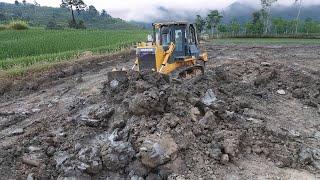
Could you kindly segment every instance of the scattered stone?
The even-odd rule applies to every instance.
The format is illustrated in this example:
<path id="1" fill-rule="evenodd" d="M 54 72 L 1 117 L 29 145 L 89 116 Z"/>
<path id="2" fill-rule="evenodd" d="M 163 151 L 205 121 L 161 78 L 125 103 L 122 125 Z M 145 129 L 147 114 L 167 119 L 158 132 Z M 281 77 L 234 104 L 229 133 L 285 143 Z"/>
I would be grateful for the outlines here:
<path id="1" fill-rule="evenodd" d="M 217 99 L 212 89 L 208 89 L 204 96 L 201 98 L 201 102 L 207 106 L 209 106 L 213 104 Z"/>
<path id="2" fill-rule="evenodd" d="M 25 155 L 22 159 L 22 162 L 25 164 L 32 166 L 39 167 L 40 165 L 40 161 L 37 159 L 33 158 L 33 160 L 31 157 L 27 157 Z"/>
<path id="3" fill-rule="evenodd" d="M 161 177 L 156 174 L 150 173 L 146 178 L 146 180 L 161 180 Z"/>
<path id="4" fill-rule="evenodd" d="M 37 108 L 35 108 L 31 110 L 33 114 L 34 113 L 37 113 L 41 111 L 41 109 Z"/>
<path id="5" fill-rule="evenodd" d="M 193 107 L 193 109 L 192 107 L 190 111 L 191 117 L 191 118 L 195 123 L 197 120 L 197 116 L 201 115 L 200 114 L 200 112 L 198 108 L 197 107 Z"/>
<path id="6" fill-rule="evenodd" d="M 231 158 L 236 157 L 237 153 L 238 155 L 239 149 L 239 141 L 237 139 L 233 138 L 228 138 L 223 141 L 223 148 L 225 153 L 228 154 Z"/>
<path id="7" fill-rule="evenodd" d="M 112 80 L 110 83 L 110 87 L 114 89 L 118 87 L 119 83 L 120 82 L 116 80 Z"/>
<path id="8" fill-rule="evenodd" d="M 156 168 L 160 165 L 167 163 L 169 161 L 174 159 L 178 150 L 178 146 L 170 135 L 161 135 L 160 137 L 155 135 L 151 135 L 150 137 L 144 139 L 142 145 L 141 145 L 139 154 L 142 164 L 143 164 L 148 167 L 152 168 Z"/>
<path id="9" fill-rule="evenodd" d="M 70 156 L 67 152 L 63 151 L 59 151 L 55 153 L 54 154 L 54 159 L 56 162 L 56 167 L 58 167 L 62 165 L 66 160 L 70 158 Z"/>
<path id="10" fill-rule="evenodd" d="M 215 126 L 215 116 L 213 112 L 211 111 L 207 111 L 209 112 L 206 112 L 205 116 L 198 122 L 203 125 L 208 125 L 212 127 Z"/>
<path id="11" fill-rule="evenodd" d="M 29 175 L 28 173 L 27 180 L 34 180 L 34 175 L 35 174 L 31 173 Z"/>
<path id="12" fill-rule="evenodd" d="M 129 109 L 132 114 L 137 115 L 148 115 L 153 114 L 157 112 L 163 112 L 164 110 L 164 104 L 161 104 L 160 102 L 159 95 L 157 91 L 145 91 L 145 92 L 140 94 L 136 94 L 129 103 Z"/>
<path id="13" fill-rule="evenodd" d="M 81 83 L 85 81 L 83 79 L 82 76 L 79 76 L 77 78 L 76 76 L 75 82 L 77 83 Z"/>
<path id="14" fill-rule="evenodd" d="M 229 160 L 229 155 L 227 154 L 223 154 L 221 157 L 221 163 L 226 165 L 229 161 L 230 159 Z"/>
<path id="15" fill-rule="evenodd" d="M 277 89 L 277 93 L 281 95 L 285 95 L 287 93 L 282 89 L 278 90 Z"/>
<path id="16" fill-rule="evenodd" d="M 116 130 L 115 132 L 111 134 L 108 138 L 109 141 L 104 144 L 103 145 L 101 149 L 101 153 L 103 165 L 105 166 L 105 168 L 111 171 L 117 171 L 121 168 L 123 168 L 131 162 L 135 154 L 135 152 L 129 142 L 117 141 L 115 140 L 117 139 Z"/>
<path id="17" fill-rule="evenodd" d="M 144 180 L 144 178 L 142 177 L 140 177 L 136 175 L 133 176 L 129 179 L 132 180 Z"/>
<path id="18" fill-rule="evenodd" d="M 53 156 L 56 150 L 55 149 L 53 146 L 49 146 L 46 151 L 46 155 L 50 157 Z"/>
<path id="19" fill-rule="evenodd" d="M 320 131 L 316 131 L 318 132 L 315 132 L 314 137 L 318 140 L 320 140 Z"/>
<path id="20" fill-rule="evenodd" d="M 22 128 L 18 128 L 14 130 L 9 133 L 9 136 L 13 136 L 20 135 L 24 133 L 24 129 Z"/>
<path id="21" fill-rule="evenodd" d="M 262 67 L 263 66 L 270 67 L 271 65 L 271 63 L 265 62 L 261 62 Z"/>
<path id="22" fill-rule="evenodd" d="M 213 144 L 212 150 L 211 153 L 209 151 L 210 156 L 217 161 L 218 161 L 220 160 L 223 153 L 222 152 L 221 148 L 219 144 Z"/>
<path id="23" fill-rule="evenodd" d="M 32 152 L 39 151 L 43 148 L 34 146 L 29 146 L 28 148 L 29 152 Z"/>

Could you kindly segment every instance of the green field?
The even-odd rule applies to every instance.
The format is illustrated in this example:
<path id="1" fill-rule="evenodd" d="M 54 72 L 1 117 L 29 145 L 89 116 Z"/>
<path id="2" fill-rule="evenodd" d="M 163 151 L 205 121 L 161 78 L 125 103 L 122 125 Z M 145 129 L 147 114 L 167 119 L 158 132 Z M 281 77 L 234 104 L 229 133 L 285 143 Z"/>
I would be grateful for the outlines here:
<path id="1" fill-rule="evenodd" d="M 213 42 L 215 44 L 239 44 L 258 45 L 284 45 L 288 44 L 297 45 L 301 44 L 304 45 L 320 45 L 320 39 L 305 39 L 285 38 L 223 38 L 221 39 L 214 39 Z"/>
<path id="2" fill-rule="evenodd" d="M 10 30 L 0 31 L 0 70 L 7 70 L 13 68 L 27 67 L 40 62 L 54 62 L 69 59 L 79 55 L 80 54 L 85 51 L 91 51 L 94 53 L 108 53 L 115 52 L 130 46 L 136 42 L 146 40 L 147 31 L 135 30 L 118 30 L 120 31 L 112 30 L 55 30 L 33 29 L 29 30 L 21 31 Z"/>

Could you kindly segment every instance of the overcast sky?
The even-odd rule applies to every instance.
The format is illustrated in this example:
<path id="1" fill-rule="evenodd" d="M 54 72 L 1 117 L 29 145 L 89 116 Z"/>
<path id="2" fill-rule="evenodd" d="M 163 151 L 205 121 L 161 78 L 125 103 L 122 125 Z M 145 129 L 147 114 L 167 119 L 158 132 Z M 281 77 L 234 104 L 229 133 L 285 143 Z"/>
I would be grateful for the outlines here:
<path id="1" fill-rule="evenodd" d="M 236 1 L 250 3 L 258 7 L 260 0 L 83 0 L 88 5 L 94 5 L 98 10 L 106 9 L 108 13 L 114 17 L 118 17 L 122 18 L 126 20 L 133 20 L 142 21 L 146 19 L 146 16 L 156 16 L 156 7 L 161 6 L 170 9 L 181 10 L 203 11 L 210 9 L 222 9 L 226 7 Z M 43 6 L 59 6 L 60 0 L 35 0 Z M 277 4 L 284 5 L 292 5 L 295 0 L 278 0 Z M 316 4 L 320 4 L 320 0 L 303 0 L 304 4 L 309 5 Z M 6 2 L 13 3 L 15 0 L 0 0 L 0 2 Z M 27 0 L 27 2 L 33 2 L 33 0 Z"/>

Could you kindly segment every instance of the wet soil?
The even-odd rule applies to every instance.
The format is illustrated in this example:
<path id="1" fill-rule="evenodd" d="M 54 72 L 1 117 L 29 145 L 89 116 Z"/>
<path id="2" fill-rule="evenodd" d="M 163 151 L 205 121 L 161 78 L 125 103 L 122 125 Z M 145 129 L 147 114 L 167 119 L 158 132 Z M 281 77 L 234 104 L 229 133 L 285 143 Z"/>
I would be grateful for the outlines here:
<path id="1" fill-rule="evenodd" d="M 172 81 L 169 77 L 151 72 L 129 72 L 126 80 L 114 82 L 107 81 L 107 73 L 115 67 L 131 67 L 133 60 L 132 55 L 115 56 L 111 59 L 100 57 L 94 64 L 102 63 L 105 65 L 78 64 L 73 73 L 54 79 L 42 80 L 41 86 L 28 90 L 15 88 L 3 91 L 0 106 L 0 179 L 24 179 L 28 178 L 42 179 L 171 179 L 320 179 L 320 98 L 320 46 L 285 45 L 281 46 L 215 45 L 205 44 L 203 48 L 209 53 L 210 60 L 206 68 L 206 74 L 190 80 L 180 81 Z M 39 84 L 38 77 L 28 82 Z"/>

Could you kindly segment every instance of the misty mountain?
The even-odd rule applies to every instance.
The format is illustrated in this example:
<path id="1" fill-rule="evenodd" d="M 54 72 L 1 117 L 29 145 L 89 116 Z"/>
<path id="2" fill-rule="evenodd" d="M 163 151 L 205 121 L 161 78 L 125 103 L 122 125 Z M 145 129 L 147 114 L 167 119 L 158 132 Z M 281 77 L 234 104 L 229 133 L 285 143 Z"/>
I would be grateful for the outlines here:
<path id="1" fill-rule="evenodd" d="M 197 14 L 202 15 L 204 18 L 209 11 L 209 9 L 205 10 L 178 11 L 175 9 L 169 9 L 162 6 L 158 6 L 160 7 L 155 8 L 153 15 L 148 15 L 149 19 L 146 23 L 148 24 L 152 22 L 161 21 L 168 21 L 183 20 L 193 22 Z M 259 7 L 254 6 L 246 3 L 236 2 L 226 8 L 220 10 L 224 17 L 222 22 L 226 23 L 230 22 L 230 21 L 235 18 L 241 23 L 249 22 L 252 18 L 252 13 L 259 10 Z M 283 6 L 277 5 L 279 6 L 273 6 L 271 12 L 273 18 L 280 17 L 288 20 L 291 19 L 295 19 L 297 15 L 298 7 L 293 5 L 291 6 Z M 301 19 L 311 18 L 314 20 L 320 21 L 320 4 L 315 6 L 303 6 L 301 10 Z"/>

